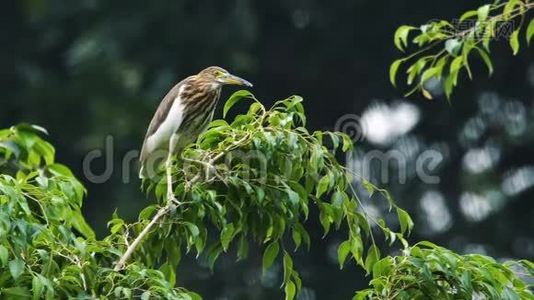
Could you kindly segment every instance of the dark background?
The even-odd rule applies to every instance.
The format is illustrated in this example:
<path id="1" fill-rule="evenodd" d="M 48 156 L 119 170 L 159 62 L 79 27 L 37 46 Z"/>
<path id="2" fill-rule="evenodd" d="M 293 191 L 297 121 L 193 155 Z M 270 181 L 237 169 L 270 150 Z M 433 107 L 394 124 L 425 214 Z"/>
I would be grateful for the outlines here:
<path id="1" fill-rule="evenodd" d="M 124 173 L 120 165 L 125 154 L 140 147 L 148 123 L 161 98 L 174 83 L 210 65 L 222 66 L 254 83 L 253 93 L 266 104 L 296 94 L 303 95 L 311 129 L 337 129 L 335 123 L 346 114 L 357 114 L 369 121 L 362 140 L 357 145 L 356 162 L 369 150 L 398 151 L 409 158 L 403 168 L 409 175 L 405 184 L 394 178 L 380 181 L 380 173 L 371 172 L 371 179 L 392 192 L 397 202 L 411 213 L 416 223 L 411 242 L 427 239 L 462 253 L 484 253 L 501 259 L 514 258 L 534 259 L 534 155 L 534 50 L 525 48 L 514 58 L 505 40 L 498 42 L 493 49 L 496 74 L 490 79 L 478 58 L 471 58 L 477 80 L 471 81 L 464 77 L 450 104 L 441 96 L 430 102 L 418 96 L 402 99 L 403 90 L 394 89 L 388 82 L 388 65 L 401 54 L 393 47 L 393 32 L 401 24 L 420 24 L 435 18 L 451 19 L 485 2 L 481 1 L 281 1 L 189 1 L 7 0 L 2 4 L 0 62 L 1 90 L 0 128 L 24 121 L 46 127 L 50 133 L 49 139 L 56 145 L 58 160 L 70 166 L 86 185 L 88 193 L 84 208 L 87 218 L 101 237 L 107 233 L 106 224 L 115 208 L 123 218 L 134 220 L 140 209 L 148 203 L 140 191 L 135 168 Z M 246 262 L 235 263 L 235 256 L 231 253 L 220 259 L 213 274 L 201 263 L 188 258 L 178 271 L 179 284 L 198 292 L 208 299 L 280 299 L 280 264 L 261 277 L 261 255 L 256 253 Z M 340 272 L 335 258 L 336 248 L 343 234 L 322 240 L 320 225 L 308 222 L 313 232 L 311 252 L 297 254 L 296 264 L 303 277 L 305 288 L 299 299 L 347 299 L 369 281 L 353 263 Z M 444 156 L 438 170 L 440 184 L 426 184 L 414 174 L 414 158 L 431 148 Z M 113 173 L 104 183 L 94 183 L 83 173 L 82 160 L 90 151 L 104 148 L 107 135 L 112 137 L 112 158 L 107 164 L 102 158 L 91 164 L 93 173 L 101 174 L 107 165 Z M 367 203 L 370 211 L 380 215 L 382 207 L 371 201 Z M 389 170 L 396 174 L 398 165 L 391 163 Z M 411 125 L 396 126 L 403 120 L 411 120 Z M 231 94 L 232 88 L 226 88 L 222 98 Z M 123 182 L 123 175 L 131 175 L 128 183 Z"/>

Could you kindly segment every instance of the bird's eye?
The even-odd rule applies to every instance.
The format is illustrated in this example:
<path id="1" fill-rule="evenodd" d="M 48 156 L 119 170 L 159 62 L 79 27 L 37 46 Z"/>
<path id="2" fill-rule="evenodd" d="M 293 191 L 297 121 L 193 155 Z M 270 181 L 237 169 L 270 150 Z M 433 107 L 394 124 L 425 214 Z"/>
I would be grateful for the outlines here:
<path id="1" fill-rule="evenodd" d="M 219 77 L 223 75 L 223 72 L 216 70 L 214 73 L 215 77 Z"/>

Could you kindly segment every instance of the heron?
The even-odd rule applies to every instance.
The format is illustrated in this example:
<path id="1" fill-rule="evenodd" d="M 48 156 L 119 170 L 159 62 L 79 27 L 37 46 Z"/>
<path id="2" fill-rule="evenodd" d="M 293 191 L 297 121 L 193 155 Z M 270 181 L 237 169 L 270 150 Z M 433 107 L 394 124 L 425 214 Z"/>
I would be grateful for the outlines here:
<path id="1" fill-rule="evenodd" d="M 178 83 L 168 92 L 159 105 L 150 123 L 144 139 L 140 156 L 140 178 L 153 178 L 158 172 L 159 167 L 158 160 L 166 156 L 165 164 L 167 181 L 167 197 L 169 201 L 175 200 L 172 185 L 172 178 L 171 169 L 173 156 L 178 154 L 189 144 L 195 141 L 200 134 L 204 131 L 213 118 L 215 108 L 224 85 L 236 85 L 252 87 L 251 83 L 244 79 L 234 75 L 221 67 L 211 66 L 194 75 L 188 77 Z"/>

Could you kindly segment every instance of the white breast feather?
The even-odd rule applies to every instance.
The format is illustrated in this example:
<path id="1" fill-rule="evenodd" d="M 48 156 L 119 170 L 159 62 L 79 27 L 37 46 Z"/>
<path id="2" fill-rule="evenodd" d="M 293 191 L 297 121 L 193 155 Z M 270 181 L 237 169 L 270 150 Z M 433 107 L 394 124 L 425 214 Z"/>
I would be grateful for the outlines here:
<path id="1" fill-rule="evenodd" d="M 165 119 L 153 135 L 150 136 L 147 141 L 147 147 L 150 153 L 151 152 L 159 148 L 166 148 L 168 147 L 167 143 L 169 142 L 171 135 L 177 131 L 181 124 L 183 120 L 183 111 L 184 107 L 180 98 L 184 86 L 182 86 L 179 91 L 176 99 L 174 100 L 171 108 Z"/>

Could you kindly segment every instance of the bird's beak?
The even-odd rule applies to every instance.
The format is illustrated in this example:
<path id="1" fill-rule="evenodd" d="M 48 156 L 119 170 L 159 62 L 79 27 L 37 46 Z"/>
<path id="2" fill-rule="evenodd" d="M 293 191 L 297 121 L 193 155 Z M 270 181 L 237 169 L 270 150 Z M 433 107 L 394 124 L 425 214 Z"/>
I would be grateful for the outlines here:
<path id="1" fill-rule="evenodd" d="M 224 84 L 233 85 L 240 85 L 250 87 L 254 86 L 251 83 L 246 80 L 239 77 L 231 74 L 227 74 L 219 78 L 219 81 Z"/>

